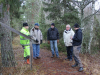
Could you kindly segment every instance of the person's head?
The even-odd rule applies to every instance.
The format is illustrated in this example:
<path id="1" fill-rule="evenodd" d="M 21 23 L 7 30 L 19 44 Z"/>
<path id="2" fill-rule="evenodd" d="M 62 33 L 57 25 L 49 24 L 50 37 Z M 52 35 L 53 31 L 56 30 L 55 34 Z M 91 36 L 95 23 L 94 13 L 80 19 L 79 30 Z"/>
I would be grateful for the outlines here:
<path id="1" fill-rule="evenodd" d="M 28 23 L 23 23 L 23 27 L 26 29 L 29 29 Z"/>
<path id="2" fill-rule="evenodd" d="M 71 28 L 69 24 L 67 26 L 66 24 L 66 29 L 67 31 L 71 29 L 69 28 Z"/>
<path id="3" fill-rule="evenodd" d="M 55 24 L 53 22 L 51 25 L 51 28 L 54 28 L 55 26 Z"/>
<path id="4" fill-rule="evenodd" d="M 75 31 L 76 30 L 79 29 L 79 25 L 76 23 L 74 26 Z"/>
<path id="5" fill-rule="evenodd" d="M 39 24 L 37 23 L 35 23 L 35 28 L 39 29 L 37 28 L 39 28 Z"/>

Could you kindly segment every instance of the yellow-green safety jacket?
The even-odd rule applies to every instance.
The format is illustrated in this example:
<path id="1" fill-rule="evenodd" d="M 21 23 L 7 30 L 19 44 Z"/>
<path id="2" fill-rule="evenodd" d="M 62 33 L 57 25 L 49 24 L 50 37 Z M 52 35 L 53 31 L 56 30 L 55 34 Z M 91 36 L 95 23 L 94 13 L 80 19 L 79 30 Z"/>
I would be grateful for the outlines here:
<path id="1" fill-rule="evenodd" d="M 30 44 L 30 40 L 25 38 L 26 37 L 20 36 L 20 44 L 24 46 L 29 46 Z M 30 35 L 29 31 L 23 27 L 20 32 L 28 36 L 29 35 Z"/>

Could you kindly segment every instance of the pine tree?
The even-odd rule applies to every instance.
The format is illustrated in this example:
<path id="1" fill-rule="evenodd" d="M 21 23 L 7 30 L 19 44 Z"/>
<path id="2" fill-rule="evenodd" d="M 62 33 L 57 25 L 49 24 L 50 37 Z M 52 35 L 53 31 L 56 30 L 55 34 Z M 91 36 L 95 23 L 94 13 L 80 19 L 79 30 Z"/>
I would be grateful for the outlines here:
<path id="1" fill-rule="evenodd" d="M 12 41 L 11 32 L 7 29 L 1 26 L 0 31 L 1 29 L 1 37 L 2 35 L 1 40 L 1 50 L 2 64 L 4 67 L 15 66 L 14 55 L 12 47 Z M 1 14 L 2 16 L 0 18 L 1 18 L 1 22 L 5 23 L 6 25 L 10 26 L 10 19 L 11 15 L 12 15 L 16 16 L 16 12 L 18 13 L 18 8 L 19 10 L 20 4 L 21 2 L 18 0 L 10 0 L 12 1 L 8 0 L 1 0 L 1 4 L 3 5 L 2 9 L 3 9 Z M 18 17 L 18 14 L 17 16 Z"/>

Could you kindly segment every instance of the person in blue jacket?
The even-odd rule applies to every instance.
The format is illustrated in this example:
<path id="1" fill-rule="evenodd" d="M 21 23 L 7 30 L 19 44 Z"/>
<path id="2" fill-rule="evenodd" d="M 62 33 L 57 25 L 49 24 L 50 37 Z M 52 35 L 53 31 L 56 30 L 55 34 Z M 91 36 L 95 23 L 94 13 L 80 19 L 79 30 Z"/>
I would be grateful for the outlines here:
<path id="1" fill-rule="evenodd" d="M 75 64 L 71 66 L 74 67 L 75 67 L 79 65 L 80 68 L 79 69 L 80 72 L 83 71 L 83 66 L 80 58 L 79 55 L 81 49 L 82 39 L 82 30 L 80 29 L 78 24 L 76 22 L 75 26 L 74 24 L 75 34 L 73 38 L 72 37 L 73 43 L 73 55 L 75 62 Z"/>

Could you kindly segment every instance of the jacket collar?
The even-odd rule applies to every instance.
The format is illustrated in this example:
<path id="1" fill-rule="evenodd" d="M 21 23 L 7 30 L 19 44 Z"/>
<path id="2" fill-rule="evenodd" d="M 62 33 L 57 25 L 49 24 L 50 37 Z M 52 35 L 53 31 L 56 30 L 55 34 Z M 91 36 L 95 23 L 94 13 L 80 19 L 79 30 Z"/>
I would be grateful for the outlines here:
<path id="1" fill-rule="evenodd" d="M 22 29 L 26 31 L 29 31 L 23 27 Z"/>
<path id="2" fill-rule="evenodd" d="M 73 30 L 70 28 L 70 30 L 66 31 L 68 30 L 63 31 L 66 33 L 71 33 L 69 32 Z"/>
<path id="3" fill-rule="evenodd" d="M 76 32 L 80 30 L 80 28 L 76 30 Z"/>
<path id="4" fill-rule="evenodd" d="M 51 28 L 51 30 L 55 30 L 55 26 L 54 28 Z"/>

